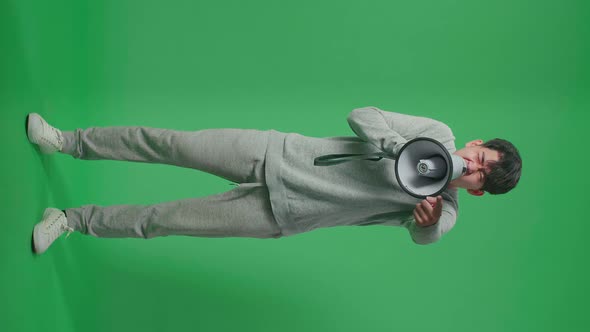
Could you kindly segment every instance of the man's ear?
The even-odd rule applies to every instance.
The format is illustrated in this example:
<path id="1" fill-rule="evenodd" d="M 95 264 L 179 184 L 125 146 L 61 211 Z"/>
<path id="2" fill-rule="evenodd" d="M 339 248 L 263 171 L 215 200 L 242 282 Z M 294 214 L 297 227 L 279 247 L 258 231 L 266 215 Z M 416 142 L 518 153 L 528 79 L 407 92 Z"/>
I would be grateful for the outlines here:
<path id="1" fill-rule="evenodd" d="M 473 140 L 469 142 L 467 142 L 465 146 L 468 147 L 476 146 L 479 145 L 483 144 L 483 140 L 479 139 L 475 140 Z"/>
<path id="2" fill-rule="evenodd" d="M 485 192 L 481 190 L 466 189 L 468 190 L 466 191 L 472 195 L 476 196 L 480 196 L 484 195 Z"/>

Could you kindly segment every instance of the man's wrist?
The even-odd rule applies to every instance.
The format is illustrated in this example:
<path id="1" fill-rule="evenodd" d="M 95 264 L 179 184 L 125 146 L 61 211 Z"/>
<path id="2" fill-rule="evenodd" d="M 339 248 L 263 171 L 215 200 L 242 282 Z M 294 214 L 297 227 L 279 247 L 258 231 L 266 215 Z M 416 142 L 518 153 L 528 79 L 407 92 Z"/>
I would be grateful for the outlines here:
<path id="1" fill-rule="evenodd" d="M 417 225 L 421 228 L 426 228 L 434 226 L 438 223 L 438 219 L 437 221 L 431 224 L 427 225 L 421 225 L 417 223 Z"/>

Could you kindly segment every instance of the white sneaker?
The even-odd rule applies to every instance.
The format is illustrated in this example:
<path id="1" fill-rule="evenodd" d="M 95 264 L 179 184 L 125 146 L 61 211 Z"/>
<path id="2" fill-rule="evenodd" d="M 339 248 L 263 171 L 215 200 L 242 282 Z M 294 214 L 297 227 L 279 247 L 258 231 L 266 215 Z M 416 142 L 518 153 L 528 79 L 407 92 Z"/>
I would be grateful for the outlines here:
<path id="1" fill-rule="evenodd" d="M 49 246 L 66 231 L 68 231 L 68 236 L 75 230 L 67 225 L 67 220 L 65 214 L 61 210 L 54 208 L 46 208 L 44 212 L 42 221 L 35 226 L 33 232 L 33 243 L 34 249 L 37 254 L 41 254 L 46 251 Z"/>
<path id="2" fill-rule="evenodd" d="M 27 135 L 30 142 L 34 144 L 38 144 L 42 153 L 46 154 L 50 154 L 61 150 L 63 146 L 63 136 L 60 130 L 50 125 L 37 113 L 31 113 L 27 115 L 26 122 Z"/>

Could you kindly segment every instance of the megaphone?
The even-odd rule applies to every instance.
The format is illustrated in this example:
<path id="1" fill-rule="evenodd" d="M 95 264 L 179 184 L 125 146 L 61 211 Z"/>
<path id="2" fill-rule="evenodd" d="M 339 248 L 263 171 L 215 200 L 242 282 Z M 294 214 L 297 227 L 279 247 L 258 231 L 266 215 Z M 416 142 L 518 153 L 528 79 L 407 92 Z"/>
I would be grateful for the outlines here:
<path id="1" fill-rule="evenodd" d="M 455 179 L 463 175 L 467 169 L 467 165 L 462 157 L 452 154 L 438 141 L 427 137 L 418 137 L 405 143 L 396 156 L 390 156 L 383 152 L 368 154 L 332 154 L 314 158 L 314 166 L 328 166 L 354 160 L 369 160 L 376 161 L 386 158 L 396 160 L 394 169 L 396 178 L 402 189 L 412 196 L 423 199 L 429 196 L 437 196 L 447 188 L 451 180 Z"/>

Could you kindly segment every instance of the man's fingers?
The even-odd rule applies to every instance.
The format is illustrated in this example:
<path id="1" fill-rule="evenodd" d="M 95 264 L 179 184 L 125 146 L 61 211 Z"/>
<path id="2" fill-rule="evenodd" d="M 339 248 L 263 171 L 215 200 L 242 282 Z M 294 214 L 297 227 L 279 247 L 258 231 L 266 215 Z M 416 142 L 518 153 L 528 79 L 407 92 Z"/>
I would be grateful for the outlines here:
<path id="1" fill-rule="evenodd" d="M 429 218 L 431 218 L 432 217 L 434 208 L 433 207 L 428 201 L 424 200 L 421 203 L 421 205 L 424 211 Z"/>
<path id="2" fill-rule="evenodd" d="M 416 209 L 413 211 L 416 211 L 419 216 L 423 221 L 427 221 L 429 219 L 428 216 L 424 210 L 422 206 L 422 203 L 418 203 L 416 206 Z"/>
<path id="3" fill-rule="evenodd" d="M 414 217 L 416 221 L 418 224 L 422 224 L 423 223 L 422 219 L 418 214 L 416 210 L 416 208 L 413 212 Z"/>
<path id="4" fill-rule="evenodd" d="M 440 215 L 442 211 L 443 201 L 442 196 L 438 196 L 437 199 L 436 205 L 435 206 L 434 211 L 433 213 L 438 216 L 439 215 Z"/>
<path id="5" fill-rule="evenodd" d="M 416 204 L 413 214 L 416 221 L 420 226 L 429 225 L 435 222 L 439 219 L 442 212 L 442 208 L 443 202 L 442 196 L 433 197 L 429 197 Z"/>

